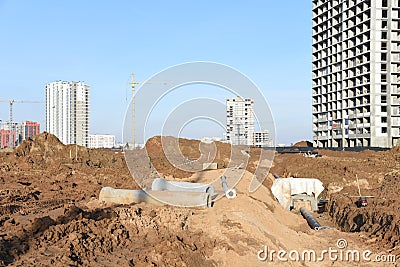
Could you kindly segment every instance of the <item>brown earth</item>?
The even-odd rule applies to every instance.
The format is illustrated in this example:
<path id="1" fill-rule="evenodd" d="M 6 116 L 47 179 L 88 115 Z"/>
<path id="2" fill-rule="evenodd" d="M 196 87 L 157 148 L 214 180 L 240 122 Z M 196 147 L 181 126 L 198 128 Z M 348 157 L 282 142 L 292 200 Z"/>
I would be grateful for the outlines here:
<path id="1" fill-rule="evenodd" d="M 362 152 L 339 152 L 320 150 L 321 158 L 308 158 L 298 154 L 285 154 L 277 155 L 274 161 L 275 165 L 270 172 L 275 172 L 284 177 L 314 177 L 319 178 L 327 189 L 322 195 L 329 200 L 327 210 L 335 225 L 343 231 L 362 233 L 368 238 L 368 242 L 374 245 L 377 250 L 383 247 L 396 254 L 400 254 L 399 242 L 400 238 L 399 228 L 400 224 L 400 194 L 400 148 L 395 148 L 384 152 L 376 152 L 367 150 Z M 358 178 L 362 196 L 374 196 L 374 198 L 369 198 L 367 207 L 358 208 L 355 203 L 358 199 L 357 177 Z"/>
<path id="2" fill-rule="evenodd" d="M 334 262 L 260 262 L 257 258 L 258 251 L 266 246 L 271 249 L 299 250 L 311 248 L 320 251 L 336 245 L 337 238 L 345 238 L 353 249 L 369 249 L 373 251 L 398 252 L 397 243 L 399 239 L 398 180 L 400 158 L 398 150 L 383 152 L 363 152 L 357 153 L 321 151 L 322 158 L 311 158 L 290 154 L 276 155 L 272 170 L 281 176 L 312 177 L 321 179 L 328 190 L 323 195 L 330 199 L 328 213 L 316 214 L 321 223 L 339 228 L 342 232 L 337 230 L 311 231 L 300 215 L 284 210 L 275 200 L 268 188 L 274 179 L 270 175 L 256 192 L 250 194 L 247 189 L 254 173 L 261 176 L 270 159 L 260 158 L 261 150 L 242 147 L 233 149 L 225 143 L 205 144 L 195 140 L 178 139 L 178 143 L 183 155 L 173 154 L 167 159 L 161 147 L 161 137 L 151 138 L 146 145 L 148 157 L 145 150 L 135 150 L 127 158 L 130 168 L 134 168 L 137 175 L 156 177 L 161 176 L 179 180 L 219 183 L 218 178 L 223 174 L 229 177 L 243 171 L 243 178 L 237 186 L 238 198 L 230 200 L 223 197 L 208 209 L 191 209 L 167 206 L 155 206 L 147 204 L 113 205 L 102 203 L 97 200 L 101 188 L 107 186 L 117 188 L 138 189 L 136 182 L 141 177 L 131 177 L 122 151 L 92 150 L 73 145 L 65 146 L 52 135 L 45 133 L 24 142 L 14 151 L 0 152 L 0 265 L 23 266 L 27 265 L 58 266 L 259 266 L 267 265 L 296 266 L 332 266 Z M 376 195 L 367 208 L 357 208 L 349 196 L 358 194 L 354 174 L 358 175 L 363 195 Z M 219 165 L 219 170 L 192 172 L 211 159 Z M 172 138 L 166 138 L 166 144 L 177 142 Z M 218 194 L 223 192 L 220 185 L 215 187 Z M 239 166 L 244 157 L 248 165 Z M 260 172 L 257 165 L 264 165 Z M 173 167 L 183 163 L 182 168 Z"/>
<path id="3" fill-rule="evenodd" d="M 300 141 L 296 143 L 292 146 L 297 147 L 313 147 L 313 144 L 311 142 L 307 141 Z"/>
<path id="4" fill-rule="evenodd" d="M 235 146 L 233 150 L 230 144 L 219 142 L 215 142 L 211 144 L 202 143 L 198 140 L 178 139 L 171 137 L 163 137 L 157 136 L 148 140 L 146 144 L 146 149 L 148 157 L 151 162 L 154 169 L 158 171 L 159 175 L 171 179 L 188 179 L 195 172 L 203 169 L 203 163 L 212 162 L 218 164 L 218 169 L 236 168 L 238 167 L 243 168 L 256 175 L 259 181 L 264 180 L 272 163 L 274 155 L 273 151 L 263 151 L 258 148 L 254 148 L 246 146 Z"/>

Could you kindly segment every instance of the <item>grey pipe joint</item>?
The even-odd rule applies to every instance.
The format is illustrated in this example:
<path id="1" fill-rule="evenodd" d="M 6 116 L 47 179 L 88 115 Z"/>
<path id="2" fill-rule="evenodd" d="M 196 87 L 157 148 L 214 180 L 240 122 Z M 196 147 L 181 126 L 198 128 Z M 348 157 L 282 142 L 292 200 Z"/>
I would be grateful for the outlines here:
<path id="1" fill-rule="evenodd" d="M 229 189 L 228 184 L 227 186 L 226 178 L 225 176 L 221 176 L 222 186 L 224 190 L 225 194 L 225 196 L 229 199 L 231 199 L 236 198 L 237 194 L 236 189 Z"/>

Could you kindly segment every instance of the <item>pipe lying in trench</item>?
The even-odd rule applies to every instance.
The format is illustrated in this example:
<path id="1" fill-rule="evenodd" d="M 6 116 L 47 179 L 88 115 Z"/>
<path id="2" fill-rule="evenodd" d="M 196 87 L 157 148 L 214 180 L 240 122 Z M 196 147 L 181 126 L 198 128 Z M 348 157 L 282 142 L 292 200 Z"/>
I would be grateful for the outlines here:
<path id="1" fill-rule="evenodd" d="M 147 203 L 161 206 L 166 205 L 171 205 L 185 207 L 202 207 L 204 208 L 212 206 L 212 199 L 210 194 L 203 192 L 192 192 L 172 191 L 134 190 L 116 189 L 109 187 L 105 187 L 101 189 L 99 196 L 99 200 L 109 203 L 123 204 L 140 203 Z"/>
<path id="2" fill-rule="evenodd" d="M 321 225 L 319 223 L 305 207 L 301 207 L 300 210 L 300 211 L 302 215 L 307 221 L 310 227 L 315 230 L 319 230 L 321 227 Z"/>
<path id="3" fill-rule="evenodd" d="M 225 176 L 221 176 L 222 186 L 224 190 L 225 194 L 225 196 L 229 199 L 231 199 L 236 198 L 237 194 L 236 195 L 236 190 L 234 189 L 229 189 L 228 184 L 227 186 L 226 178 Z"/>
<path id="4" fill-rule="evenodd" d="M 165 190 L 170 191 L 191 192 L 196 192 L 214 194 L 214 188 L 213 186 L 209 184 L 193 183 L 189 182 L 169 181 L 163 178 L 156 178 L 152 183 L 152 190 L 163 191 Z"/>

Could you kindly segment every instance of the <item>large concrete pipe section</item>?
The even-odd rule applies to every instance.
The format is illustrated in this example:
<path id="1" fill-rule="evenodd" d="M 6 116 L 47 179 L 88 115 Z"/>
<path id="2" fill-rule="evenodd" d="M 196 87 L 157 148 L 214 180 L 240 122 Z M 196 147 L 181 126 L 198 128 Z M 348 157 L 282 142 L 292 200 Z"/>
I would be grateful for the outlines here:
<path id="1" fill-rule="evenodd" d="M 202 207 L 204 208 L 212 206 L 212 199 L 210 194 L 202 192 L 190 192 L 168 191 L 154 191 L 134 190 L 116 189 L 109 187 L 105 187 L 100 190 L 99 199 L 100 201 L 104 201 L 108 203 L 124 204 L 139 203 L 143 203 L 141 202 L 157 205 L 171 205 L 185 207 Z"/>
<path id="2" fill-rule="evenodd" d="M 227 184 L 226 178 L 225 176 L 221 176 L 222 186 L 224 190 L 225 194 L 225 196 L 229 199 L 230 199 L 236 198 L 237 194 L 236 196 L 236 190 L 234 189 L 229 189 L 228 185 Z"/>
<path id="3" fill-rule="evenodd" d="M 305 207 L 301 207 L 300 210 L 300 211 L 302 215 L 307 221 L 310 227 L 315 230 L 319 230 L 320 227 L 321 229 L 321 225 L 319 223 Z"/>
<path id="4" fill-rule="evenodd" d="M 163 191 L 165 190 L 168 191 L 193 192 L 197 192 L 204 193 L 214 194 L 214 188 L 213 186 L 209 184 L 195 183 L 187 182 L 173 181 L 169 181 L 163 178 L 156 178 L 152 183 L 152 190 Z"/>

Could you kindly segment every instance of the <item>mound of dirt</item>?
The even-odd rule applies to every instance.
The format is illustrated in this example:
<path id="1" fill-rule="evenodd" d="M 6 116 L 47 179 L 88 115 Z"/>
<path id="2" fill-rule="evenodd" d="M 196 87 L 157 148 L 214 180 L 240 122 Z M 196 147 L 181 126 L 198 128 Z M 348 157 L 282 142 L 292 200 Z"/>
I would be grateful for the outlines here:
<path id="1" fill-rule="evenodd" d="M 43 133 L 30 140 L 26 140 L 12 153 L 0 153 L 0 227 L 7 221 L 17 216 L 33 215 L 45 212 L 49 212 L 62 206 L 67 203 L 76 203 L 96 197 L 103 186 L 121 187 L 132 189 L 138 189 L 125 164 L 124 156 L 121 151 L 97 150 L 90 150 L 86 148 L 73 145 L 65 146 L 57 138 L 47 133 Z"/>
<path id="2" fill-rule="evenodd" d="M 357 233 L 346 233 L 331 229 L 318 232 L 310 230 L 302 216 L 283 209 L 276 201 L 267 187 L 261 186 L 254 194 L 248 191 L 250 182 L 261 166 L 268 166 L 268 160 L 260 157 L 262 150 L 231 146 L 224 143 L 205 144 L 198 141 L 167 138 L 166 152 L 177 140 L 182 154 L 171 150 L 172 164 L 162 150 L 160 137 L 151 138 L 146 146 L 150 159 L 145 158 L 145 150 L 134 150 L 127 159 L 138 175 L 157 177 L 157 171 L 172 178 L 208 183 L 213 182 L 219 198 L 210 209 L 189 209 L 177 207 L 136 204 L 123 206 L 107 205 L 96 200 L 102 187 L 108 186 L 127 189 L 138 189 L 125 164 L 125 151 L 93 150 L 73 145 L 62 145 L 54 136 L 44 134 L 24 143 L 12 153 L 0 153 L 0 265 L 115 266 L 256 266 L 264 264 L 257 257 L 259 251 L 267 246 L 271 250 L 295 250 L 313 249 L 319 251 L 334 247 L 338 238 L 346 238 L 351 249 L 360 249 L 370 248 Z M 335 193 L 330 192 L 330 212 L 337 226 L 346 231 L 375 233 L 379 239 L 367 244 L 396 246 L 399 210 L 394 208 L 397 190 L 398 151 L 353 153 L 343 152 L 322 152 L 323 158 L 306 158 L 301 155 L 276 155 L 273 171 L 282 176 L 291 176 L 320 178 L 326 186 L 330 184 L 332 188 L 343 188 Z M 351 214 L 351 201 L 345 202 L 345 193 L 356 194 L 355 173 L 362 182 L 362 192 L 366 194 L 377 194 L 370 204 L 371 212 L 367 214 L 368 209 L 357 209 L 367 223 L 363 225 L 353 221 L 362 217 Z M 229 179 L 238 173 L 243 174 L 239 183 L 235 185 L 238 193 L 236 199 L 227 199 L 224 195 L 219 177 L 226 174 L 229 185 L 236 184 Z M 220 169 L 192 173 L 194 169 L 209 161 L 220 162 Z M 314 216 L 321 222 L 330 226 L 327 213 Z M 303 262 L 285 262 L 280 266 L 297 266 L 308 264 Z M 332 266 L 329 260 L 315 264 L 319 266 Z M 349 217 L 349 226 L 339 223 Z M 175 166 L 185 162 L 186 169 Z M 271 265 L 279 265 L 276 259 Z"/>
<path id="3" fill-rule="evenodd" d="M 8 223 L 15 228 L 7 233 L 16 232 L 12 240 L 5 242 L 0 241 L 0 257 L 5 265 L 11 263 L 18 265 L 75 266 L 83 265 L 88 266 L 98 265 L 103 266 L 119 265 L 126 266 L 148 266 L 153 265 L 176 266 L 184 262 L 189 266 L 213 266 L 213 261 L 207 259 L 212 253 L 214 242 L 203 235 L 203 231 L 190 232 L 185 224 L 186 220 L 194 211 L 181 209 L 173 210 L 169 207 L 149 209 L 141 205 L 129 207 L 99 208 L 93 210 L 87 209 L 83 210 L 73 205 L 61 208 L 57 211 L 58 215 L 52 216 L 45 215 L 32 219 L 32 224 L 25 226 L 20 223 Z"/>
<path id="4" fill-rule="evenodd" d="M 40 134 L 33 137 L 33 139 L 29 138 L 25 140 L 16 148 L 15 153 L 16 157 L 23 157 L 34 154 L 45 155 L 52 157 L 57 157 L 64 152 L 66 146 L 55 136 L 46 132 Z"/>
<path id="5" fill-rule="evenodd" d="M 146 141 L 146 150 L 151 161 L 155 169 L 163 176 L 170 176 L 176 178 L 188 178 L 196 171 L 202 169 L 203 163 L 210 162 L 218 163 L 218 168 L 225 168 L 229 162 L 231 155 L 231 148 L 230 144 L 219 142 L 215 142 L 211 144 L 202 143 L 198 140 L 179 139 L 172 137 L 166 137 L 156 136 Z"/>
<path id="6" fill-rule="evenodd" d="M 313 147 L 313 143 L 309 141 L 300 141 L 296 143 L 292 146 L 297 147 Z"/>
<path id="7" fill-rule="evenodd" d="M 259 166 L 263 165 L 264 171 L 259 171 L 262 179 L 268 174 L 268 169 L 271 164 L 267 162 L 273 159 L 273 152 L 269 151 L 264 151 L 262 155 L 260 148 L 250 148 L 246 146 L 236 146 L 232 147 L 230 144 L 221 142 L 214 142 L 210 144 L 201 142 L 198 140 L 191 140 L 180 138 L 155 136 L 147 141 L 146 146 L 146 151 L 153 166 L 161 176 L 173 179 L 181 179 L 188 178 L 196 172 L 203 169 L 203 163 L 218 163 L 218 169 L 237 167 L 241 166 L 250 172 L 254 174 Z"/>

